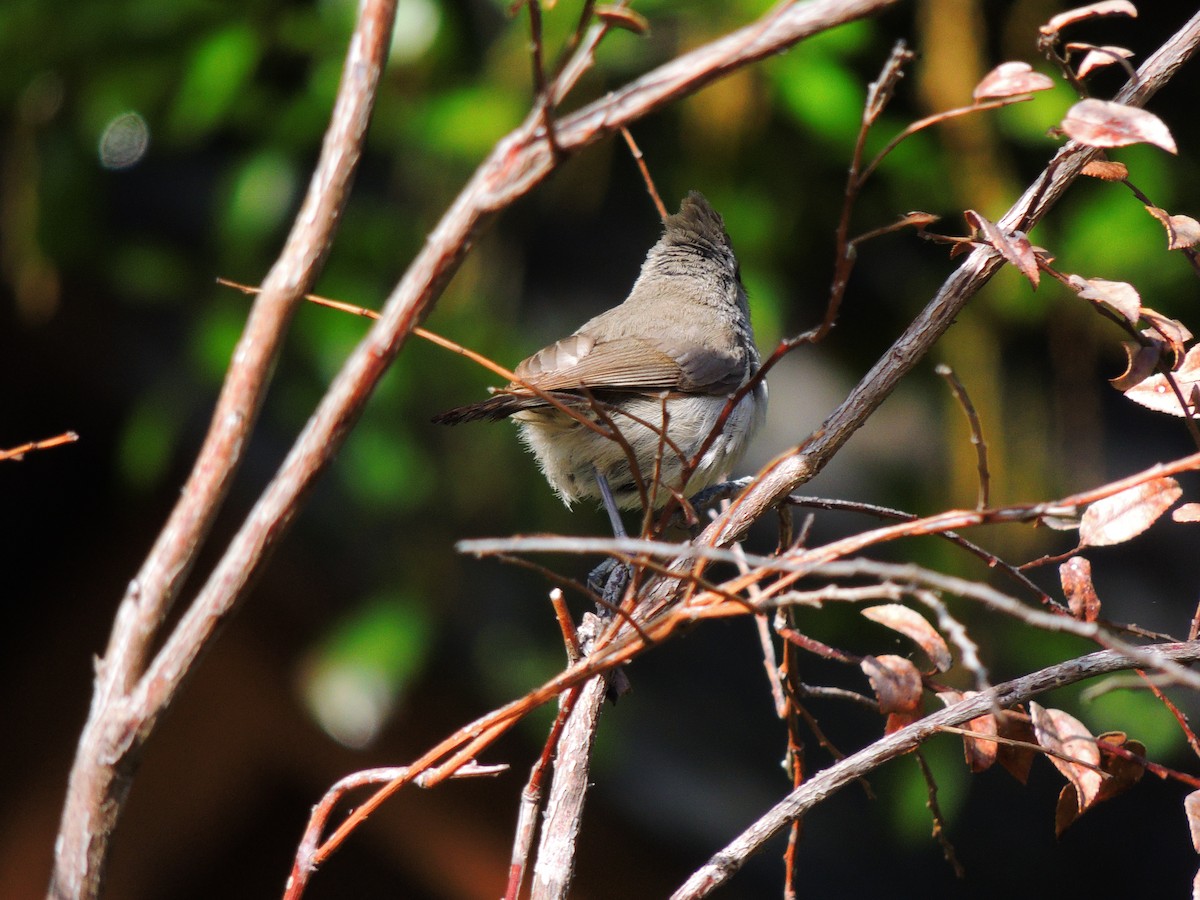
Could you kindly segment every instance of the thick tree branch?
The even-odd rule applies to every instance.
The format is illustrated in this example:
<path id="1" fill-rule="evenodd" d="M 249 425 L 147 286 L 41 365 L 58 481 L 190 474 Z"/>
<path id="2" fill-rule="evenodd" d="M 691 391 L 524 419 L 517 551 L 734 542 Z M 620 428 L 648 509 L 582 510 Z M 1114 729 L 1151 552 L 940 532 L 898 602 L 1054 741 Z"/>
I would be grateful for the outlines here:
<path id="1" fill-rule="evenodd" d="M 363 0 L 330 124 L 306 197 L 278 260 L 268 274 L 236 348 L 207 435 L 181 497 L 119 607 L 106 652 L 97 662 L 94 695 L 72 769 L 56 847 L 51 897 L 95 897 L 100 891 L 109 842 L 129 787 L 136 748 L 155 720 L 160 707 L 129 696 L 143 672 L 146 656 L 208 532 L 240 462 L 292 313 L 315 279 L 342 213 L 360 153 L 391 34 L 395 0 Z"/>
<path id="2" fill-rule="evenodd" d="M 531 886 L 530 900 L 560 900 L 567 897 L 574 873 L 577 843 L 582 823 L 583 806 L 587 796 L 592 748 L 600 715 L 607 694 L 607 678 L 599 677 L 587 682 L 571 712 L 556 746 L 553 776 L 546 805 Z"/>

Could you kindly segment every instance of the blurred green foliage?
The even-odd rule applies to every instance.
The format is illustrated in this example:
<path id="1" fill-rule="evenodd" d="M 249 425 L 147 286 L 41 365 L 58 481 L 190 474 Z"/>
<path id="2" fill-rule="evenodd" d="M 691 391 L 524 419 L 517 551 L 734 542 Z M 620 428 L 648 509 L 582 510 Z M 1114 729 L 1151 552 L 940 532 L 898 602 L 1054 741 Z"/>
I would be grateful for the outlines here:
<path id="1" fill-rule="evenodd" d="M 431 648 L 432 621 L 428 609 L 392 592 L 386 596 L 370 598 L 335 626 L 312 652 L 305 668 L 302 688 L 313 715 L 332 737 L 352 747 L 365 746 L 373 740 L 388 721 L 404 693 L 410 690 Z"/>
<path id="2" fill-rule="evenodd" d="M 872 45 L 873 26 L 867 22 L 856 22 L 839 29 L 823 33 L 805 43 L 801 53 L 790 53 L 771 63 L 765 69 L 785 113 L 790 115 L 807 133 L 822 139 L 847 158 L 852 150 L 861 122 L 863 85 L 846 63 L 847 57 L 865 50 Z"/>
<path id="3" fill-rule="evenodd" d="M 890 805 L 891 825 L 889 832 L 895 835 L 911 849 L 928 851 L 935 825 L 928 805 L 930 796 L 929 784 L 916 759 L 908 756 L 897 760 L 882 773 L 888 795 L 897 799 Z M 953 734 L 923 744 L 921 752 L 936 784 L 936 799 L 943 824 L 960 821 L 973 776 L 964 763 L 962 739 Z"/>

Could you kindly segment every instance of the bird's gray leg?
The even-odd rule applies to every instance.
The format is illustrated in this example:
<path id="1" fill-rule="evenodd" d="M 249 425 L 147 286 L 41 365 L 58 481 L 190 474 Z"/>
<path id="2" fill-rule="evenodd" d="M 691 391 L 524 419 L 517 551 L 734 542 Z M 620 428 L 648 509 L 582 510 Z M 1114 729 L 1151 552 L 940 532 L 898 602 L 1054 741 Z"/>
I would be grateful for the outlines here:
<path id="1" fill-rule="evenodd" d="M 602 621 L 608 622 L 613 614 L 613 609 L 619 606 L 632 576 L 631 568 L 613 558 L 607 558 L 588 575 L 587 582 L 588 589 L 600 595 L 602 601 L 597 603 L 597 612 Z M 627 535 L 611 490 L 604 476 L 593 467 L 597 484 L 616 539 L 626 539 Z M 616 669 L 610 673 L 608 697 L 614 704 L 618 698 L 632 689 L 629 680 L 622 670 Z"/>
<path id="2" fill-rule="evenodd" d="M 630 567 L 610 558 L 598 565 L 589 575 L 587 581 L 588 587 L 602 597 L 603 603 L 598 606 L 598 613 L 604 621 L 610 619 L 612 608 L 619 605 L 631 576 Z M 616 539 L 622 539 L 628 536 L 622 521 L 613 495 L 605 477 L 593 467 L 594 475 Z"/>
<path id="3" fill-rule="evenodd" d="M 622 521 L 613 495 L 605 477 L 593 466 L 593 472 L 607 513 L 610 519 L 615 538 L 622 539 L 628 536 Z"/>

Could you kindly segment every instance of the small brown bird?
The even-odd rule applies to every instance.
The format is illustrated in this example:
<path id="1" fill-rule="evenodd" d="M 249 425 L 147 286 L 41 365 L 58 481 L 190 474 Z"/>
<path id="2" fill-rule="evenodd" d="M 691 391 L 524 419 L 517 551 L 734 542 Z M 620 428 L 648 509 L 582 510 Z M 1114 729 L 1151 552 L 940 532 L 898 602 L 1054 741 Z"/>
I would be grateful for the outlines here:
<path id="1" fill-rule="evenodd" d="M 534 386 L 604 427 L 592 403 L 597 400 L 627 443 L 654 506 L 665 505 L 673 489 L 688 495 L 716 483 L 737 463 L 766 414 L 767 390 L 762 380 L 737 403 L 683 485 L 683 471 L 717 426 L 728 399 L 754 376 L 760 364 L 738 265 L 722 220 L 702 195 L 693 191 L 684 199 L 677 214 L 667 217 L 663 236 L 650 251 L 626 301 L 587 322 L 574 333 L 532 355 L 514 369 L 517 379 L 488 400 L 442 413 L 433 421 L 450 425 L 481 419 L 513 418 L 553 489 L 567 505 L 584 498 L 603 499 L 601 479 L 606 482 L 620 509 L 638 508 L 640 497 L 627 449 L 555 408 L 524 385 Z M 661 487 L 652 486 L 656 471 Z"/>

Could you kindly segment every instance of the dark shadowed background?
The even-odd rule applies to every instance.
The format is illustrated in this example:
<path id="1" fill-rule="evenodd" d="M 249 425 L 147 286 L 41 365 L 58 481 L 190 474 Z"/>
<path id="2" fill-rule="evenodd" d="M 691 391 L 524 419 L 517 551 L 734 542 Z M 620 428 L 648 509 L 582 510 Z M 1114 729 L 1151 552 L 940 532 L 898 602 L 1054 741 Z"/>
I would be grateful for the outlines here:
<path id="1" fill-rule="evenodd" d="M 64 9 L 34 0 L 7 0 L 0 8 L 0 448 L 74 429 L 80 442 L 0 464 L 3 629 L 0 635 L 0 895 L 16 900 L 44 892 L 67 773 L 112 613 L 185 480 L 249 304 L 215 278 L 258 283 L 278 250 L 318 152 L 355 8 L 351 0 L 303 3 L 101 0 Z M 562 643 L 538 575 L 454 554 L 457 538 L 525 532 L 606 533 L 598 511 L 561 507 L 505 424 L 439 428 L 430 415 L 482 397 L 492 377 L 469 361 L 412 339 L 250 598 L 148 745 L 115 846 L 108 896 L 125 900 L 276 897 L 311 806 L 337 777 L 366 766 L 405 763 L 468 720 L 528 690 L 562 667 Z M 865 88 L 900 36 L 921 54 L 870 144 L 875 149 L 909 120 L 968 101 L 977 78 L 1004 59 L 1037 60 L 1036 26 L 1066 5 L 1048 0 L 925 0 L 808 42 L 660 112 L 633 129 L 669 206 L 698 188 L 724 216 L 742 265 L 762 349 L 818 321 L 830 279 L 833 230 Z M 1105 383 L 1122 370 L 1119 332 L 1054 282 L 1037 290 L 1005 270 L 978 296 L 934 352 L 807 491 L 929 513 L 975 503 L 975 463 L 964 420 L 932 366 L 949 362 L 971 391 L 990 447 L 994 503 L 1052 499 L 1194 450 L 1180 423 L 1133 406 Z M 1176 784 L 1155 780 L 1087 815 L 1056 843 L 1052 817 L 1061 779 L 1041 760 L 1026 788 L 999 771 L 968 777 L 956 738 L 928 746 L 950 832 L 968 876 L 958 884 L 933 840 L 918 766 L 904 758 L 830 801 L 807 820 L 798 877 L 807 896 L 1009 896 L 1014 894 L 1184 896 L 1196 866 Z M 649 654 L 630 671 L 636 689 L 603 719 L 576 897 L 663 896 L 785 792 L 784 730 L 775 718 L 751 621 L 709 624 Z M 527 22 L 505 16 L 506 0 L 400 0 L 396 38 L 359 177 L 318 293 L 376 308 L 476 164 L 530 105 Z M 509 366 L 623 297 L 660 225 L 624 143 L 610 140 L 579 155 L 491 224 L 429 317 L 429 327 Z M 482 761 L 512 763 L 509 775 L 398 795 L 315 877 L 307 897 L 494 898 L 502 893 L 518 797 L 550 713 L 519 727 Z M 918 208 L 946 217 L 936 228 L 961 234 L 964 207 L 997 219 L 1059 145 L 1047 133 L 1074 99 L 1064 84 L 1024 105 L 959 121 L 909 141 L 883 165 L 855 212 L 856 232 Z M 863 246 L 838 327 L 822 347 L 800 349 L 771 375 L 771 415 L 741 475 L 799 441 L 821 422 L 954 268 L 943 249 L 902 232 Z M 1033 237 L 1065 271 L 1135 283 L 1147 304 L 1196 328 L 1197 277 L 1123 186 L 1082 181 Z M 210 546 L 231 535 L 359 335 L 365 320 L 310 305 L 298 313 L 258 428 Z M 1184 635 L 1200 592 L 1195 533 L 1164 522 L 1133 544 L 1093 555 L 1105 616 Z M 572 107 L 760 14 L 765 0 L 644 1 L 650 35 L 613 34 Z M 1193 62 L 1151 104 L 1175 132 L 1179 157 L 1146 146 L 1114 151 L 1140 189 L 1172 212 L 1200 215 L 1199 69 Z M 1177 727 L 1158 703 L 1136 691 L 1081 698 L 1079 689 L 1050 695 L 1098 731 L 1126 729 L 1163 763 L 1196 769 Z M 997 681 L 1086 651 L 1082 643 L 1016 628 L 956 601 Z M 1196 11 L 1191 3 L 1143 2 L 1140 18 L 1080 25 L 1072 38 L 1130 47 L 1139 61 Z M 862 654 L 911 649 L 850 609 L 802 614 L 813 636 Z M 1012 562 L 1069 549 L 1070 535 L 1016 528 L 972 535 Z M 880 733 L 881 719 L 845 705 L 812 704 L 830 740 L 850 752 Z M 879 552 L 982 579 L 978 562 L 940 544 L 913 542 Z M 778 841 L 719 896 L 779 896 Z M 861 673 L 815 660 L 803 680 L 866 689 Z M 546 12 L 547 46 L 558 47 L 580 4 L 563 0 Z M 870 524 L 857 517 L 820 515 L 814 541 Z M 1116 70 L 1096 76 L 1095 94 L 1109 97 L 1123 79 Z M 592 560 L 546 560 L 576 578 Z M 750 545 L 769 550 L 774 536 L 766 527 Z M 812 740 L 809 766 L 830 761 Z"/>

